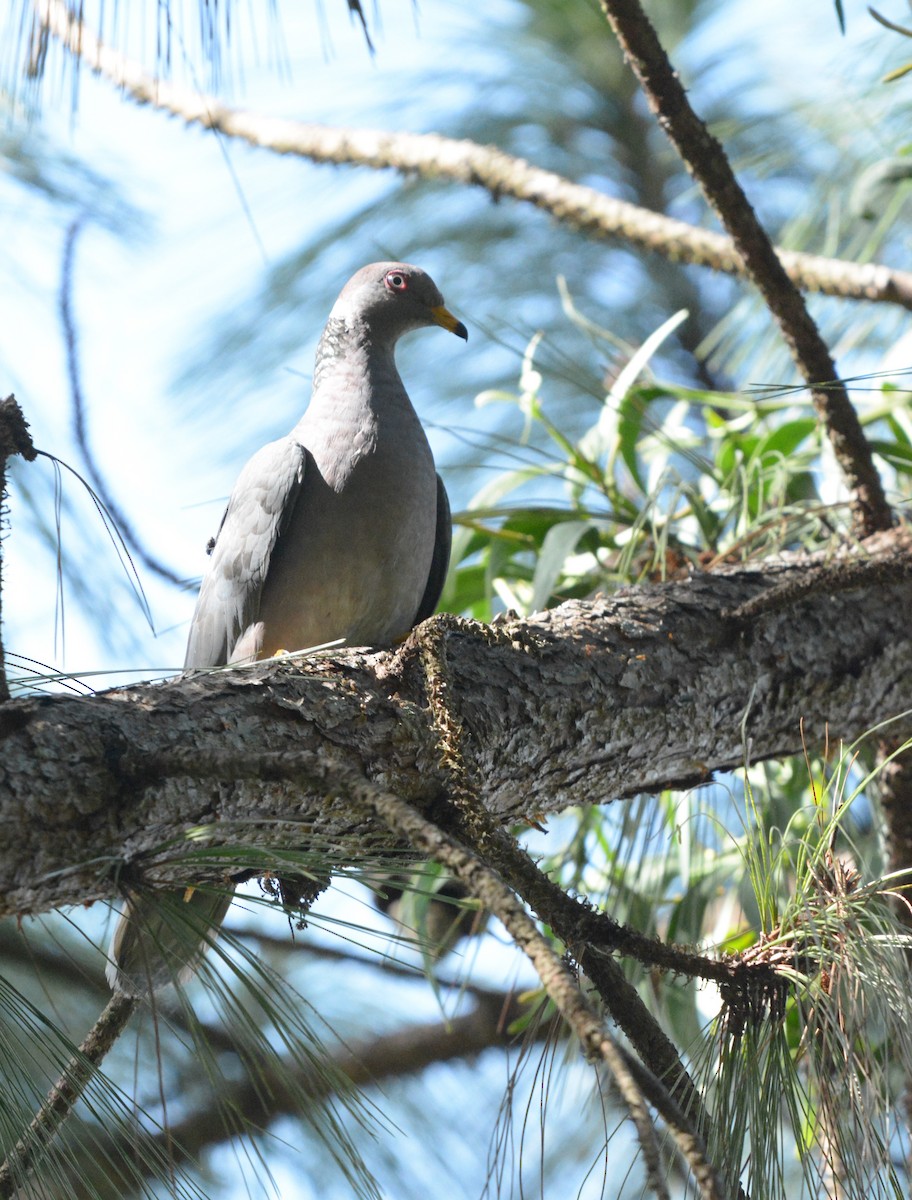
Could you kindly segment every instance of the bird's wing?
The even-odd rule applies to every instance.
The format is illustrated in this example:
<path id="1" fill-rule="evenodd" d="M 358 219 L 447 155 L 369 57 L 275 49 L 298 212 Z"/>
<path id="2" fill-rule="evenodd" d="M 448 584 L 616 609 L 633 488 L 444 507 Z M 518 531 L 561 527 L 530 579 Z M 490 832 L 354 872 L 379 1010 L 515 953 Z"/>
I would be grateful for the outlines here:
<path id="1" fill-rule="evenodd" d="M 450 558 L 452 535 L 451 512 L 447 494 L 442 480 L 438 473 L 437 478 L 437 496 L 435 541 L 430 570 L 425 590 L 414 621 L 415 626 L 433 615 L 442 592 L 446 578 Z"/>
<path id="2" fill-rule="evenodd" d="M 291 515 L 303 481 L 307 456 L 306 448 L 290 436 L 264 446 L 246 463 L 231 495 L 212 553 L 212 558 L 200 590 L 188 640 L 184 669 L 221 665 L 229 662 L 240 640 L 257 620 L 261 595 L 275 545 Z"/>

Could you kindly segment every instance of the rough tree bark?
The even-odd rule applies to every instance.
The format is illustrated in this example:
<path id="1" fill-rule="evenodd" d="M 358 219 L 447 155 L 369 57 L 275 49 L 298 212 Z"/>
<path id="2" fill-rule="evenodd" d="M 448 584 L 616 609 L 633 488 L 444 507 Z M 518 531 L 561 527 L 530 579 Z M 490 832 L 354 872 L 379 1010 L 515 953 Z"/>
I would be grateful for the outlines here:
<path id="1" fill-rule="evenodd" d="M 701 783 L 717 771 L 800 750 L 803 736 L 811 746 L 857 737 L 887 718 L 897 738 L 912 733 L 912 537 L 901 531 L 880 535 L 858 550 L 726 567 L 682 581 L 631 589 L 493 628 L 453 619 L 441 636 L 446 655 L 446 706 L 462 723 L 460 749 L 473 776 L 483 781 L 483 803 L 504 822 L 663 788 Z M 60 905 L 114 897 L 123 881 L 152 884 L 198 877 L 201 865 L 187 862 L 202 845 L 318 846 L 338 862 L 354 862 L 381 839 L 331 786 L 308 786 L 269 766 L 291 755 L 313 755 L 363 776 L 426 810 L 449 792 L 449 768 L 442 764 L 420 642 L 429 626 L 395 652 L 344 654 L 209 673 L 82 698 L 51 697 L 8 703 L 0 712 L 0 914 L 36 912 Z"/>

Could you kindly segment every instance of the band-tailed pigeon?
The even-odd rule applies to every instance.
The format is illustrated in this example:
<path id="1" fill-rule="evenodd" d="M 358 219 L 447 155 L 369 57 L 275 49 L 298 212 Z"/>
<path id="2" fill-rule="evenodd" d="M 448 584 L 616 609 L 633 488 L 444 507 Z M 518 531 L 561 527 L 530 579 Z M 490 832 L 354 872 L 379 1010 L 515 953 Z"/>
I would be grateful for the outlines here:
<path id="1" fill-rule="evenodd" d="M 438 288 L 424 271 L 406 263 L 382 262 L 364 267 L 348 281 L 335 303 L 317 349 L 311 402 L 291 434 L 263 447 L 245 465 L 231 494 L 201 587 L 189 635 L 185 670 L 251 661 L 344 638 L 349 645 L 390 646 L 433 612 L 442 590 L 449 559 L 451 535 L 449 504 L 424 432 L 395 366 L 394 348 L 401 335 L 434 324 L 467 339 L 467 329 L 446 308 Z M 192 973 L 227 912 L 232 895 L 192 889 L 130 896 L 121 915 L 111 945 L 107 979 L 115 990 L 140 995 Z"/>

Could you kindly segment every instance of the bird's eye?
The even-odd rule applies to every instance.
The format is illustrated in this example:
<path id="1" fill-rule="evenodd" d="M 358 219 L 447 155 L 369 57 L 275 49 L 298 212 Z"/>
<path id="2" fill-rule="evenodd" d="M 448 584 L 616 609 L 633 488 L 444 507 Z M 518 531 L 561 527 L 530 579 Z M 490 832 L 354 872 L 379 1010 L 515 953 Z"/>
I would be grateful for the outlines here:
<path id="1" fill-rule="evenodd" d="M 385 280 L 387 287 L 394 292 L 405 292 L 408 287 L 408 277 L 400 271 L 391 271 L 386 274 Z"/>

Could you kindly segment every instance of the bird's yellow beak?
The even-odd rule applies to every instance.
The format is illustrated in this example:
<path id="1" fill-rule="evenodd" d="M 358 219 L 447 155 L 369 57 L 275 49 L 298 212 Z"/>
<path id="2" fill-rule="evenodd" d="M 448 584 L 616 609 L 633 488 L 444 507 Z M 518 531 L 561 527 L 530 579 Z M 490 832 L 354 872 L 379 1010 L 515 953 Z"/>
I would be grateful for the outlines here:
<path id="1" fill-rule="evenodd" d="M 452 315 L 445 306 L 441 305 L 430 309 L 431 314 L 435 323 L 447 330 L 467 341 L 468 335 L 465 325 Z"/>

